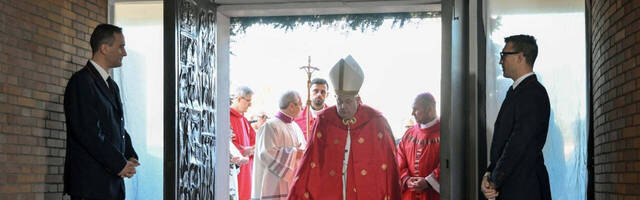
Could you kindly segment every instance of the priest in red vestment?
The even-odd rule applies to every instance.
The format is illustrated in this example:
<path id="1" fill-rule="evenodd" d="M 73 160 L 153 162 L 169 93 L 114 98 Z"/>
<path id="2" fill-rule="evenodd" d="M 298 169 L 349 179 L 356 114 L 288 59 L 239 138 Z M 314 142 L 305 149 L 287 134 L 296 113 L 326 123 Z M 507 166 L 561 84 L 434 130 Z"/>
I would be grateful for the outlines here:
<path id="1" fill-rule="evenodd" d="M 337 96 L 337 105 L 329 107 L 319 113 L 311 132 L 308 146 L 295 177 L 288 198 L 292 200 L 305 199 L 328 200 L 349 200 L 362 199 L 381 200 L 400 199 L 400 189 L 398 171 L 396 163 L 396 150 L 390 127 L 381 113 L 370 107 L 356 102 L 355 98 L 362 84 L 364 76 L 361 69 L 352 57 L 348 56 L 337 63 L 330 72 L 330 77 Z"/>
<path id="2" fill-rule="evenodd" d="M 250 88 L 244 86 L 237 88 L 230 110 L 230 122 L 233 135 L 232 140 L 233 143 L 243 156 L 249 157 L 249 162 L 240 166 L 240 171 L 238 175 L 238 186 L 239 200 L 245 200 L 250 199 L 251 193 L 251 183 L 252 179 L 251 177 L 253 162 L 253 158 L 255 139 L 255 132 L 250 124 L 244 114 L 251 105 L 251 100 L 253 92 Z"/>
<path id="3" fill-rule="evenodd" d="M 312 126 L 317 118 L 317 113 L 324 109 L 328 106 L 324 103 L 326 98 L 328 95 L 328 90 L 329 86 L 326 80 L 321 78 L 316 78 L 311 81 L 311 95 L 312 99 L 311 106 L 311 112 L 309 112 L 309 107 L 305 106 L 301 114 L 295 120 L 295 121 L 303 131 L 304 136 L 307 141 L 309 140 L 308 135 L 307 126 L 306 122 L 307 116 L 310 116 L 309 121 L 309 126 Z"/>
<path id="4" fill-rule="evenodd" d="M 424 93 L 417 96 L 414 101 L 412 114 L 418 124 L 408 129 L 398 145 L 398 160 L 403 200 L 439 200 L 439 166 L 440 162 L 439 158 L 440 142 L 440 122 L 437 116 L 435 98 L 429 93 Z"/>

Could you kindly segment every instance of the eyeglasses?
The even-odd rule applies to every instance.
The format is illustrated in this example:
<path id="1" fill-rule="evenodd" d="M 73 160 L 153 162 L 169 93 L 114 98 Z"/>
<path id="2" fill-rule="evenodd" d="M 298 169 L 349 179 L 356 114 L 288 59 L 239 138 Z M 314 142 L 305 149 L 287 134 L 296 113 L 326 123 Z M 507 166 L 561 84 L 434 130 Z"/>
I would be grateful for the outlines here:
<path id="1" fill-rule="evenodd" d="M 248 99 L 244 97 L 240 97 L 250 103 L 252 100 L 253 99 Z"/>
<path id="2" fill-rule="evenodd" d="M 521 53 L 519 52 L 500 52 L 500 60 L 503 60 L 505 55 L 509 55 Z"/>

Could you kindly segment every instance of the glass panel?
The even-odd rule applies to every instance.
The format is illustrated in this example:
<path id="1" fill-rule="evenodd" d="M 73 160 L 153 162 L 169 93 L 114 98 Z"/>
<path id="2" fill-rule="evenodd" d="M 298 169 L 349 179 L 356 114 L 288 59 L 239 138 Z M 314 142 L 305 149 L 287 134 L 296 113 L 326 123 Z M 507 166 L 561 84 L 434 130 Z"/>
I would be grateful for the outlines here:
<path id="1" fill-rule="evenodd" d="M 125 179 L 126 193 L 126 199 L 163 199 L 163 187 L 163 89 L 162 85 L 163 75 L 163 2 L 128 3 L 116 3 L 114 13 L 114 24 L 123 28 L 127 55 L 123 60 L 123 66 L 114 70 L 114 77 L 121 90 L 121 98 L 124 103 L 125 125 L 132 138 L 133 145 L 139 157 L 141 165 L 137 169 L 136 175 L 130 179 Z"/>
<path id="2" fill-rule="evenodd" d="M 551 106 L 551 113 L 547 140 L 543 150 L 546 166 L 549 173 L 551 189 L 553 199 L 564 199 L 573 200 L 586 198 L 587 173 L 586 168 L 587 147 L 586 66 L 584 1 L 573 0 L 569 1 L 524 1 L 488 0 L 487 19 L 487 81 L 487 108 L 488 146 L 490 144 L 497 113 L 509 87 L 512 85 L 513 81 L 502 76 L 502 69 L 499 63 L 499 54 L 504 46 L 504 38 L 511 35 L 522 34 L 533 35 L 537 40 L 539 48 L 539 53 L 533 69 L 539 80 L 546 88 L 549 95 Z"/>

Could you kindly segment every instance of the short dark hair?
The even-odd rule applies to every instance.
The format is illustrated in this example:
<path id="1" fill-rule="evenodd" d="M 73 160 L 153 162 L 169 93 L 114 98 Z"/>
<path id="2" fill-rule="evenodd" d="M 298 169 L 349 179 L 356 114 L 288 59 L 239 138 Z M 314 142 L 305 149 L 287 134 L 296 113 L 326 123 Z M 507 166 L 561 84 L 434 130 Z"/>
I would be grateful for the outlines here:
<path id="1" fill-rule="evenodd" d="M 318 84 L 322 84 L 327 86 L 327 91 L 329 88 L 329 86 L 326 80 L 321 78 L 314 78 L 313 80 L 312 78 L 311 85 Z"/>
<path id="2" fill-rule="evenodd" d="M 108 24 L 101 24 L 96 27 L 91 35 L 90 40 L 90 44 L 92 51 L 92 53 L 96 53 L 99 49 L 101 44 L 105 44 L 112 45 L 115 39 L 114 34 L 114 33 L 118 33 L 122 34 L 122 28 L 114 25 Z"/>
<path id="3" fill-rule="evenodd" d="M 536 39 L 533 36 L 520 34 L 521 35 L 513 35 L 505 38 L 505 44 L 511 42 L 513 47 L 514 51 L 518 52 L 522 52 L 526 60 L 527 64 L 529 64 L 532 68 L 534 64 L 538 54 L 538 47 L 536 43 Z"/>

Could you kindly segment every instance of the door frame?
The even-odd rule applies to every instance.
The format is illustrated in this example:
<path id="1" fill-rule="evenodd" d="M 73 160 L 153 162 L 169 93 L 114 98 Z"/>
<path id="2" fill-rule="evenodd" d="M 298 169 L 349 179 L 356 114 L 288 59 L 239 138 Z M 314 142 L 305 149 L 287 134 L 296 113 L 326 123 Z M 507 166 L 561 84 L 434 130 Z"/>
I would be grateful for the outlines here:
<path id="1" fill-rule="evenodd" d="M 452 39 L 466 38 L 467 32 L 456 32 L 452 38 L 453 31 L 467 31 L 457 27 L 466 27 L 466 20 L 460 20 L 460 15 L 466 16 L 464 9 L 468 3 L 458 0 L 433 1 L 429 0 L 334 2 L 278 3 L 251 3 L 256 1 L 247 0 L 248 4 L 220 5 L 217 9 L 217 34 L 218 88 L 229 88 L 229 62 L 230 18 L 235 17 L 270 16 L 315 15 L 375 13 L 414 12 L 442 10 L 442 51 L 441 102 L 441 115 L 442 121 L 447 121 L 441 130 L 441 142 L 445 144 L 441 148 L 441 163 L 450 163 L 454 165 L 442 165 L 441 192 L 441 199 L 465 199 L 465 193 L 476 191 L 477 184 L 465 179 L 465 171 L 478 171 L 477 166 L 467 170 L 465 151 L 476 152 L 465 145 L 471 141 L 465 141 L 468 128 L 466 109 L 457 106 L 466 106 L 467 98 L 459 98 L 468 95 L 466 91 L 467 61 L 467 39 L 456 40 L 458 46 L 453 47 Z M 225 199 L 229 189 L 227 176 L 216 176 L 216 198 Z M 218 130 L 228 130 L 229 123 L 221 123 L 229 120 L 228 108 L 219 107 L 218 112 L 227 115 L 218 115 Z M 217 161 L 220 167 L 216 168 L 216 174 L 221 174 L 228 170 L 228 164 L 223 164 L 229 160 L 223 159 Z M 223 154 L 228 151 L 228 143 L 217 144 L 216 151 Z M 229 131 L 222 131 L 217 133 L 220 141 L 228 140 Z M 229 99 L 229 92 L 223 89 L 217 91 L 220 99 Z M 453 21 L 455 12 L 459 13 L 456 17 L 457 23 Z M 452 29 L 452 23 L 456 23 L 456 29 Z M 453 89 L 454 93 L 444 91 Z M 451 134 L 455 137 L 446 137 Z"/>

